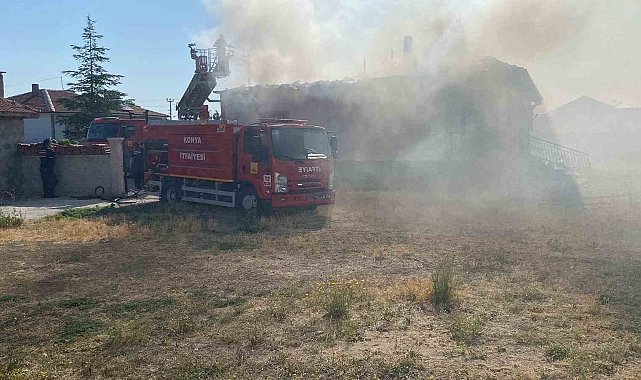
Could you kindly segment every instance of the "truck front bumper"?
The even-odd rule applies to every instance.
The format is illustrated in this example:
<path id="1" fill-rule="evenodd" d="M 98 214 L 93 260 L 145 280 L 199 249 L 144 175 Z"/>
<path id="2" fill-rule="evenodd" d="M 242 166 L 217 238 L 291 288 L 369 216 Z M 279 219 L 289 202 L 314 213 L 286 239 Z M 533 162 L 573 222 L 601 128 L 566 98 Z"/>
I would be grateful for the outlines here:
<path id="1" fill-rule="evenodd" d="M 310 193 L 280 194 L 272 194 L 272 207 L 298 207 L 322 205 L 335 204 L 335 191 L 331 190 L 323 191 Z"/>

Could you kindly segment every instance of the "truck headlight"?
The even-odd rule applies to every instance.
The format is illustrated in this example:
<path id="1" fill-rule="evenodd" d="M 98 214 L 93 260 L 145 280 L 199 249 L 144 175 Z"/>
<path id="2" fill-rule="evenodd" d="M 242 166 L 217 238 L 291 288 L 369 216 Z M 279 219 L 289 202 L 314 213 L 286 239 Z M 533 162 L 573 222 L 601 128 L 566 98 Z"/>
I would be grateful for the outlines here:
<path id="1" fill-rule="evenodd" d="M 278 173 L 274 173 L 275 181 L 275 192 L 278 193 L 284 193 L 288 191 L 287 186 L 288 178 L 285 176 Z"/>
<path id="2" fill-rule="evenodd" d="M 329 176 L 328 187 L 331 190 L 335 189 L 334 188 L 334 172 L 333 169 Z"/>

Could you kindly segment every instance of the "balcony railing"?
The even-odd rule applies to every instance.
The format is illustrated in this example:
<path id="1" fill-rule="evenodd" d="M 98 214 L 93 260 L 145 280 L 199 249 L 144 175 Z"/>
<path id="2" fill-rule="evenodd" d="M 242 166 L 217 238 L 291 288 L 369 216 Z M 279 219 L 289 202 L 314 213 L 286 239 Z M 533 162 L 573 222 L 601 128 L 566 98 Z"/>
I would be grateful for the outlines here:
<path id="1" fill-rule="evenodd" d="M 590 169 L 590 156 L 586 153 L 541 139 L 534 137 L 530 137 L 530 153 L 534 156 L 539 158 L 545 161 L 573 171 L 580 172 Z"/>

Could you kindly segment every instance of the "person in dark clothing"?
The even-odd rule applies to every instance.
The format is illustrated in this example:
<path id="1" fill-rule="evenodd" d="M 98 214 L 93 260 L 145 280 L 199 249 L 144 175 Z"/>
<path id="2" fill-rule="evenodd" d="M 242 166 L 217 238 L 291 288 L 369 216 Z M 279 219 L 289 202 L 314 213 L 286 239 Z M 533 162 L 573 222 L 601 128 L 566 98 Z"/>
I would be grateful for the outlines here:
<path id="1" fill-rule="evenodd" d="M 138 143 L 135 147 L 132 152 L 132 175 L 134 178 L 135 183 L 135 187 L 139 190 L 143 188 L 144 184 L 144 149 L 142 143 Z"/>
<path id="2" fill-rule="evenodd" d="M 43 185 L 43 193 L 45 198 L 56 198 L 55 189 L 57 182 L 57 178 L 55 172 L 55 159 L 56 153 L 52 147 L 51 140 L 47 138 L 43 142 L 39 152 L 40 162 L 40 172 Z"/>

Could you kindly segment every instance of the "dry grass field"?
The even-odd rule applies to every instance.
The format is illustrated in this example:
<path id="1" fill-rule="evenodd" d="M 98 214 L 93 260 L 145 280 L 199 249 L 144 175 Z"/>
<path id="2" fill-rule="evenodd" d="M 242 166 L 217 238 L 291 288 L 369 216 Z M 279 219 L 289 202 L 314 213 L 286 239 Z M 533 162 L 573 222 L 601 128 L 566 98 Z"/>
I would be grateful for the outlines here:
<path id="1" fill-rule="evenodd" d="M 0 231 L 0 379 L 207 379 L 211 378 L 492 379 L 641 379 L 641 209 L 625 204 L 584 210 L 433 203 L 416 193 L 343 192 L 337 206 L 296 213 L 279 214 L 260 221 L 259 232 L 244 232 L 247 222 L 229 210 L 198 205 L 167 206 L 152 204 L 100 210 L 74 211 Z"/>

